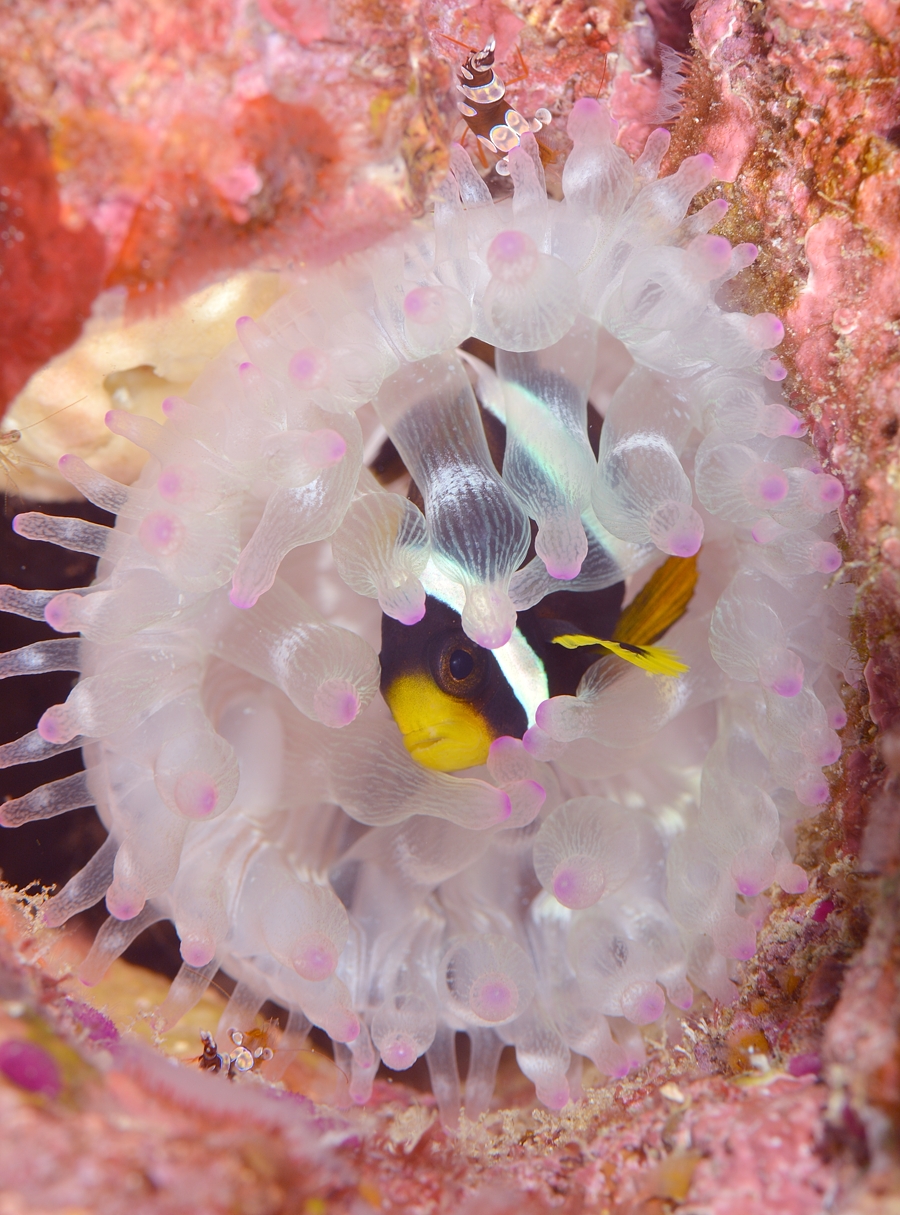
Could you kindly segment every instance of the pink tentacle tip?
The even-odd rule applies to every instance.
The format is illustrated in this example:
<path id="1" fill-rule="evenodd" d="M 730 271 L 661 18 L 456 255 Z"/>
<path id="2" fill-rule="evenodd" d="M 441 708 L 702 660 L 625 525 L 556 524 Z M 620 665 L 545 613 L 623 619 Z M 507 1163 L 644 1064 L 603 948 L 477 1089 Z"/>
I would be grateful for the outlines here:
<path id="1" fill-rule="evenodd" d="M 514 626 L 503 622 L 491 622 L 482 626 L 471 626 L 471 630 L 465 627 L 466 622 L 464 619 L 464 629 L 475 643 L 486 649 L 498 649 L 507 643 L 511 638 Z"/>
<path id="2" fill-rule="evenodd" d="M 426 606 L 424 597 L 423 595 L 421 605 L 417 604 L 403 609 L 397 609 L 391 612 L 385 611 L 385 614 L 391 616 L 400 623 L 409 626 L 416 624 L 423 619 L 426 613 Z"/>
<path id="3" fill-rule="evenodd" d="M 828 474 L 823 474 L 817 478 L 816 485 L 819 501 L 830 508 L 834 508 L 840 505 L 844 499 L 844 487 L 838 479 Z"/>
<path id="4" fill-rule="evenodd" d="M 761 313 L 752 317 L 748 324 L 748 333 L 753 344 L 761 349 L 770 349 L 780 344 L 784 337 L 784 327 L 782 321 L 773 313 Z"/>
<path id="5" fill-rule="evenodd" d="M 49 743 L 61 744 L 71 740 L 77 732 L 69 725 L 64 704 L 52 706 L 46 710 L 39 720 L 37 727 L 40 737 Z"/>
<path id="6" fill-rule="evenodd" d="M 559 1081 L 555 1081 L 548 1085 L 540 1085 L 538 1091 L 539 1100 L 549 1109 L 557 1111 L 562 1110 L 569 1102 L 571 1098 L 569 1086 L 566 1078 L 562 1077 Z"/>
<path id="7" fill-rule="evenodd" d="M 408 1038 L 399 1038 L 384 1046 L 381 1051 L 381 1056 L 384 1063 L 389 1069 L 399 1071 L 408 1069 L 416 1060 L 417 1054 L 414 1044 Z"/>
<path id="8" fill-rule="evenodd" d="M 809 877 L 801 867 L 792 863 L 784 865 L 779 871 L 777 878 L 778 883 L 784 892 L 790 894 L 800 894 L 805 893 L 809 886 Z"/>
<path id="9" fill-rule="evenodd" d="M 714 932 L 713 936 L 717 948 L 725 957 L 738 961 L 746 961 L 753 957 L 756 951 L 756 932 L 749 920 L 740 918 L 735 915 L 730 924 L 724 925 L 721 934 Z"/>
<path id="10" fill-rule="evenodd" d="M 49 601 L 44 608 L 44 618 L 47 624 L 59 632 L 76 631 L 68 627 L 71 623 L 71 616 L 72 598 L 79 599 L 80 597 L 69 594 L 63 594 Z"/>
<path id="11" fill-rule="evenodd" d="M 356 689 L 345 680 L 327 680 L 320 685 L 314 694 L 313 706 L 317 716 L 323 724 L 332 728 L 343 728 L 352 722 L 358 714 L 361 706 L 359 696 Z"/>
<path id="12" fill-rule="evenodd" d="M 670 997 L 671 1003 L 683 1011 L 688 1011 L 693 1007 L 694 999 L 693 992 L 688 986 L 684 991 Z"/>
<path id="13" fill-rule="evenodd" d="M 774 679 L 769 686 L 771 691 L 786 699 L 790 699 L 796 697 L 802 689 L 803 685 L 803 677 L 792 674 L 787 675 Z"/>
<path id="14" fill-rule="evenodd" d="M 765 517 L 755 523 L 751 529 L 751 537 L 757 544 L 766 545 L 783 535 L 786 530 L 771 517 Z"/>
<path id="15" fill-rule="evenodd" d="M 157 480 L 157 488 L 161 496 L 168 501 L 177 501 L 185 496 L 190 491 L 192 478 L 188 470 L 177 466 L 167 466 L 160 474 Z"/>
<path id="16" fill-rule="evenodd" d="M 709 153 L 701 153 L 682 161 L 682 168 L 689 165 L 690 179 L 698 182 L 695 192 L 711 182 L 715 178 L 716 166 L 714 158 Z"/>
<path id="17" fill-rule="evenodd" d="M 510 800 L 511 808 L 511 813 L 507 821 L 511 827 L 525 827 L 535 820 L 546 799 L 546 791 L 541 784 L 532 780 L 523 779 L 509 782 L 505 788 Z"/>
<path id="18" fill-rule="evenodd" d="M 621 1060 L 617 1061 L 606 1061 L 604 1070 L 606 1075 L 613 1080 L 625 1078 L 633 1066 L 629 1058 L 623 1050 Z"/>
<path id="19" fill-rule="evenodd" d="M 197 937 L 186 937 L 181 943 L 180 952 L 184 962 L 189 966 L 196 969 L 201 969 L 208 965 L 214 958 L 216 950 L 215 943 L 208 939 Z"/>
<path id="20" fill-rule="evenodd" d="M 570 122 L 573 115 L 577 117 L 581 116 L 594 118 L 598 116 L 603 112 L 604 108 L 600 102 L 594 98 L 590 97 L 582 97 L 574 103 L 570 115 Z"/>
<path id="21" fill-rule="evenodd" d="M 544 732 L 538 725 L 528 727 L 522 739 L 522 743 L 527 753 L 535 757 L 540 754 L 544 740 L 547 737 Z"/>
<path id="22" fill-rule="evenodd" d="M 489 761 L 517 755 L 523 746 L 523 741 L 511 736 L 504 735 L 494 739 L 489 748 Z"/>
<path id="23" fill-rule="evenodd" d="M 233 606 L 241 610 L 248 610 L 254 607 L 260 596 L 259 594 L 249 590 L 242 589 L 233 582 L 231 590 L 229 592 L 229 600 Z"/>
<path id="24" fill-rule="evenodd" d="M 602 868 L 598 862 L 590 857 L 577 855 L 568 858 L 560 863 L 554 871 L 552 878 L 552 888 L 554 896 L 561 904 L 574 910 L 584 909 L 597 903 L 605 892 L 605 880 Z"/>
<path id="25" fill-rule="evenodd" d="M 145 517 L 140 526 L 138 534 L 142 547 L 149 553 L 161 556 L 170 556 L 181 548 L 186 537 L 186 528 L 178 517 L 170 512 L 161 510 L 152 512 Z"/>
<path id="26" fill-rule="evenodd" d="M 817 775 L 812 777 L 802 777 L 795 783 L 794 791 L 801 804 L 812 807 L 822 805 L 827 801 L 829 791 L 827 781 L 822 777 Z"/>
<path id="27" fill-rule="evenodd" d="M 194 771 L 182 774 L 175 783 L 174 796 L 175 802 L 182 814 L 189 818 L 201 821 L 213 815 L 219 803 L 219 791 L 216 782 L 204 772 Z"/>
<path id="28" fill-rule="evenodd" d="M 479 781 L 487 799 L 480 820 L 472 825 L 479 830 L 498 826 L 508 822 L 513 813 L 513 803 L 507 791 L 501 788 Z"/>
<path id="29" fill-rule="evenodd" d="M 522 742 L 527 753 L 539 761 L 546 761 L 560 758 L 566 749 L 566 744 L 554 739 L 537 724 L 528 729 L 523 737 Z"/>
<path id="30" fill-rule="evenodd" d="M 684 558 L 696 555 L 702 544 L 702 532 L 690 531 L 677 532 L 669 538 L 667 550 L 671 555 Z"/>
<path id="31" fill-rule="evenodd" d="M 497 235 L 491 243 L 488 253 L 489 261 L 496 261 L 501 263 L 517 261 L 524 254 L 528 252 L 533 242 L 525 233 L 517 230 L 505 230 Z"/>
<path id="32" fill-rule="evenodd" d="M 622 996 L 622 1011 L 627 1020 L 636 1025 L 649 1024 L 657 1020 L 665 1010 L 665 995 L 657 983 L 637 982 L 626 988 Z"/>
<path id="33" fill-rule="evenodd" d="M 762 501 L 772 505 L 776 504 L 784 499 L 788 492 L 788 483 L 786 477 L 780 473 L 774 473 L 763 477 L 759 483 L 759 495 Z"/>
<path id="34" fill-rule="evenodd" d="M 307 934 L 300 940 L 293 962 L 294 968 L 300 977 L 308 981 L 319 982 L 328 978 L 334 971 L 338 962 L 338 954 L 333 942 L 322 933 L 315 932 Z"/>
<path id="35" fill-rule="evenodd" d="M 531 237 L 519 230 L 509 229 L 501 232 L 493 239 L 488 247 L 486 258 L 491 273 L 500 281 L 511 284 L 524 282 L 533 274 L 538 262 L 538 249 Z"/>
<path id="36" fill-rule="evenodd" d="M 754 897 L 763 890 L 767 888 L 767 884 L 760 879 L 748 877 L 741 877 L 735 881 L 738 894 L 744 897 Z"/>
<path id="37" fill-rule="evenodd" d="M 676 500 L 669 500 L 657 507 L 647 521 L 647 525 L 650 539 L 660 550 L 674 556 L 687 557 L 695 555 L 700 549 L 704 533 L 704 526 L 700 517 L 694 509 L 687 504 Z"/>
<path id="38" fill-rule="evenodd" d="M 732 246 L 725 237 L 704 234 L 696 237 L 689 243 L 687 250 L 691 258 L 691 271 L 699 281 L 711 281 L 726 273 L 731 265 L 732 257 Z"/>
<path id="39" fill-rule="evenodd" d="M 552 578 L 562 581 L 570 581 L 577 577 L 581 570 L 583 562 L 583 557 L 570 560 L 558 560 L 548 555 L 538 553 L 544 563 L 548 573 Z"/>
<path id="40" fill-rule="evenodd" d="M 143 910 L 146 900 L 141 898 L 137 895 L 118 890 L 114 883 L 107 892 L 105 900 L 107 908 L 111 916 L 121 921 L 129 921 L 133 919 Z"/>
<path id="41" fill-rule="evenodd" d="M 498 972 L 489 972 L 478 977 L 472 985 L 469 997 L 469 1003 L 474 1013 L 484 1021 L 495 1023 L 506 1021 L 515 1013 L 519 1002 L 519 993 L 515 982 L 505 974 Z"/>
<path id="42" fill-rule="evenodd" d="M 308 462 L 312 467 L 323 468 L 339 463 L 343 458 L 347 449 L 346 441 L 342 435 L 332 429 L 323 429 L 310 433 L 304 445 L 304 454 Z"/>
<path id="43" fill-rule="evenodd" d="M 313 388 L 321 386 L 327 375 L 327 360 L 322 353 L 314 349 L 302 349 L 294 354 L 289 361 L 288 368 L 289 375 L 299 385 L 305 388 Z"/>
<path id="44" fill-rule="evenodd" d="M 766 378 L 772 382 L 779 382 L 784 380 L 787 376 L 787 370 L 779 360 L 775 357 L 766 360 L 762 367 L 762 373 Z"/>
<path id="45" fill-rule="evenodd" d="M 426 326 L 437 324 L 443 317 L 444 309 L 440 291 L 436 288 L 427 286 L 411 289 L 404 298 L 403 305 L 404 313 L 409 320 L 419 325 Z"/>
<path id="46" fill-rule="evenodd" d="M 485 648 L 494 649 L 500 648 L 508 643 L 512 636 L 515 625 L 503 623 L 498 625 L 494 631 L 489 631 L 483 634 L 484 639 L 481 643 Z"/>
<path id="47" fill-rule="evenodd" d="M 335 1017 L 330 1019 L 327 1031 L 334 1040 L 348 1044 L 354 1042 L 360 1034 L 360 1023 L 358 1017 L 347 1009 L 339 1009 Z"/>

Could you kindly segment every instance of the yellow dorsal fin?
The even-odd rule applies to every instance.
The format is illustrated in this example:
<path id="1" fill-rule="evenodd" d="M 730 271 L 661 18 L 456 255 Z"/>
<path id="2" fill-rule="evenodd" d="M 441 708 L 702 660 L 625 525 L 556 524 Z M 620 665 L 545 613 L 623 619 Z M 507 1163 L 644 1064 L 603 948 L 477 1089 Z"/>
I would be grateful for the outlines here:
<path id="1" fill-rule="evenodd" d="M 676 676 L 685 672 L 689 669 L 672 650 L 659 646 L 641 646 L 625 642 L 604 639 L 582 634 L 565 634 L 553 639 L 555 644 L 571 649 L 587 646 L 599 646 L 640 668 L 652 674 Z"/>
<path id="2" fill-rule="evenodd" d="M 684 615 L 695 589 L 697 580 L 697 555 L 687 558 L 671 557 L 655 572 L 635 598 L 622 612 L 614 632 L 614 639 L 642 647 L 650 646 Z"/>

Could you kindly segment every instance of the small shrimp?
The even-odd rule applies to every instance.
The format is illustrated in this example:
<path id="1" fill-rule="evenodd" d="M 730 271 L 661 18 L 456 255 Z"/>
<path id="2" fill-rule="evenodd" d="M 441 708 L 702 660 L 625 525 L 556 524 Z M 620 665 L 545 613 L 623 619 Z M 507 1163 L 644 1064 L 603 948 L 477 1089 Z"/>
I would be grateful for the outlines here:
<path id="1" fill-rule="evenodd" d="M 203 1051 L 197 1062 L 200 1070 L 209 1070 L 215 1073 L 224 1072 L 231 1079 L 238 1075 L 257 1070 L 260 1064 L 273 1058 L 274 1052 L 266 1045 L 267 1037 L 267 1030 L 253 1029 L 244 1032 L 231 1028 L 229 1035 L 235 1049 L 229 1052 L 220 1051 L 210 1032 L 200 1029 L 200 1036 L 203 1047 Z"/>
<path id="2" fill-rule="evenodd" d="M 86 398 L 82 397 L 21 429 L 15 428 L 0 432 L 0 471 L 6 475 L 7 483 L 4 487 L 4 501 L 8 495 L 10 482 L 14 488 L 16 495 L 22 496 L 14 474 L 14 469 L 24 464 L 48 468 L 44 462 L 25 457 L 16 452 L 16 447 L 21 441 L 23 433 L 45 422 L 80 403 Z"/>
<path id="3" fill-rule="evenodd" d="M 528 132 L 536 133 L 551 122 L 550 112 L 542 107 L 530 121 L 509 105 L 505 98 L 506 85 L 494 71 L 495 41 L 493 35 L 482 50 L 470 53 L 459 70 L 457 87 L 464 100 L 457 103 L 457 108 L 482 148 L 502 156 L 495 166 L 495 171 L 503 177 L 509 174 L 508 153 L 519 144 L 522 136 Z"/>

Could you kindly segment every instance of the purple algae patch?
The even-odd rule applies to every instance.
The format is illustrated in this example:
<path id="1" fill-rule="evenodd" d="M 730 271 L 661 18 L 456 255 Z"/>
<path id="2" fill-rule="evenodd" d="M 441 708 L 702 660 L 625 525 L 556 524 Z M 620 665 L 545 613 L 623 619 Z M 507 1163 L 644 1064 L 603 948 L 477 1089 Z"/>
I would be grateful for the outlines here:
<path id="1" fill-rule="evenodd" d="M 817 923 L 823 923 L 835 908 L 835 903 L 830 899 L 825 899 L 817 905 L 812 914 L 813 921 Z"/>
<path id="2" fill-rule="evenodd" d="M 62 1083 L 58 1065 L 48 1052 L 34 1044 L 23 1040 L 11 1039 L 0 1044 L 0 1072 L 6 1079 L 29 1092 L 53 1098 L 60 1094 Z"/>
<path id="3" fill-rule="evenodd" d="M 87 1031 L 89 1040 L 96 1043 L 113 1043 L 118 1041 L 119 1035 L 115 1024 L 106 1016 L 88 1003 L 67 998 L 66 1003 L 69 1011 L 77 1023 Z"/>
<path id="4" fill-rule="evenodd" d="M 314 1103 L 305 1095 L 288 1090 L 281 1090 L 273 1089 L 266 1095 L 269 1099 L 290 1104 L 309 1113 L 313 1113 L 315 1109 Z"/>
<path id="5" fill-rule="evenodd" d="M 802 1053 L 791 1058 L 788 1064 L 788 1072 L 791 1076 L 800 1077 L 807 1075 L 817 1075 L 821 1071 L 822 1061 L 819 1055 L 814 1053 Z"/>

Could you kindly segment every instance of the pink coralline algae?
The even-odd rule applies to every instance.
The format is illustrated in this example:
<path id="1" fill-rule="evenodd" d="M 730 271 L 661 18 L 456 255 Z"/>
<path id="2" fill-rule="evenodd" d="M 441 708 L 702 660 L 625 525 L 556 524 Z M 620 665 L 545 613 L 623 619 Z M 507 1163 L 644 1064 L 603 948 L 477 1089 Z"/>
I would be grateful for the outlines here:
<path id="1" fill-rule="evenodd" d="M 60 221 L 58 189 L 45 136 L 41 129 L 19 125 L 12 120 L 8 97 L 0 86 L 0 161 L 3 167 L 3 180 L 0 184 L 0 241 L 2 245 L 0 284 L 0 302 L 6 319 L 0 337 L 0 411 L 18 393 L 34 370 L 74 341 L 90 312 L 92 302 L 103 284 L 103 240 L 91 224 L 68 227 Z"/>
<path id="2" fill-rule="evenodd" d="M 413 9 L 400 1 L 385 6 L 272 3 L 235 9 L 228 0 L 185 8 L 173 0 L 147 5 L 114 2 L 83 5 L 61 1 L 37 9 L 25 3 L 7 6 L 0 36 L 0 70 L 13 100 L 5 124 L 4 207 L 24 204 L 29 212 L 8 241 L 4 283 L 17 297 L 7 303 L 11 356 L 4 360 L 4 406 L 32 371 L 75 338 L 101 288 L 123 287 L 134 308 L 154 308 L 228 270 L 309 260 L 321 262 L 377 239 L 419 211 L 448 132 L 440 101 L 449 81 L 449 65 L 433 55 Z M 32 314 L 26 305 L 38 285 L 44 309 Z M 42 186 L 43 176 L 56 169 L 56 188 Z M 40 268 L 52 259 L 54 276 Z M 50 162 L 39 158 L 49 144 Z"/>
<path id="3" fill-rule="evenodd" d="M 529 1115 L 527 1106 L 493 1114 L 455 1141 L 439 1128 L 430 1096 L 379 1081 L 372 1105 L 362 1110 L 326 1108 L 300 1096 L 246 1080 L 230 1081 L 164 1059 L 138 1039 L 100 1043 L 84 1033 L 83 1011 L 65 992 L 71 982 L 7 895 L 0 928 L 1 1032 L 16 1031 L 20 1057 L 32 1062 L 0 1085 L 0 1120 L 17 1131 L 0 1139 L 0 1190 L 23 1209 L 86 1208 L 101 1215 L 119 1213 L 123 1186 L 128 1185 L 130 1207 L 141 1214 L 244 1211 L 353 1215 L 370 1210 L 484 1213 L 611 1210 L 656 1215 L 682 1204 L 718 1215 L 765 1215 L 776 1201 L 787 1212 L 810 1215 L 822 1210 L 840 1176 L 819 1138 L 829 1092 L 812 1078 L 770 1073 L 736 1082 L 703 1074 L 664 1048 L 654 1048 L 644 1075 L 604 1093 L 600 1089 L 559 1115 Z M 41 1147 L 23 1157 L 21 1143 Z"/>
<path id="4" fill-rule="evenodd" d="M 103 236 L 104 281 L 140 296 L 177 293 L 221 268 L 305 259 L 320 262 L 365 245 L 420 210 L 444 163 L 452 123 L 451 64 L 495 31 L 508 79 L 515 46 L 528 72 L 511 90 L 522 111 L 551 107 L 558 130 L 577 97 L 609 95 L 624 147 L 638 153 L 658 118 L 661 42 L 687 54 L 668 165 L 707 152 L 732 207 L 716 231 L 759 246 L 760 258 L 734 285 L 733 307 L 782 317 L 789 402 L 807 423 L 824 468 L 845 486 L 840 545 L 860 594 L 852 626 L 865 680 L 845 695 L 844 759 L 830 770 L 833 806 L 818 821 L 797 826 L 797 861 L 811 876 L 806 893 L 774 896 L 733 1009 L 704 1006 L 670 1025 L 641 1071 L 554 1115 L 530 1113 L 532 1098 L 508 1070 L 501 1073 L 500 1101 L 509 1105 L 455 1144 L 438 1127 L 431 1098 L 377 1081 L 373 1108 L 359 1115 L 290 1105 L 267 1091 L 180 1072 L 142 1047 L 92 1056 L 85 1036 L 106 1049 L 116 1036 L 81 1008 L 79 990 L 34 963 L 34 942 L 19 919 L 8 922 L 4 965 L 18 985 L 3 999 L 23 1005 L 75 1054 L 64 1068 L 69 1105 L 56 1101 L 51 1080 L 30 1085 L 46 1104 L 24 1098 L 22 1076 L 59 1076 L 45 1037 L 33 1045 L 11 1035 L 0 1047 L 0 1122 L 42 1146 L 43 1163 L 23 1183 L 8 1145 L 0 1154 L 0 1186 L 34 1211 L 65 1203 L 116 1212 L 123 1178 L 134 1179 L 135 1211 L 358 1212 L 368 1210 L 495 1212 L 597 1211 L 657 1215 L 679 1209 L 722 1215 L 888 1211 L 900 1188 L 895 1152 L 900 1106 L 900 943 L 897 899 L 900 721 L 900 549 L 897 456 L 900 410 L 900 109 L 900 30 L 892 4 L 700 1 L 688 17 L 680 5 L 653 2 L 637 17 L 626 6 L 540 3 L 532 7 L 335 4 L 263 0 L 252 15 L 204 2 L 195 21 L 169 7 L 46 5 L 35 16 L 23 3 L 7 23 L 5 62 L 16 122 L 45 124 L 60 185 L 62 226 Z M 75 299 L 63 270 L 53 286 Z"/>

